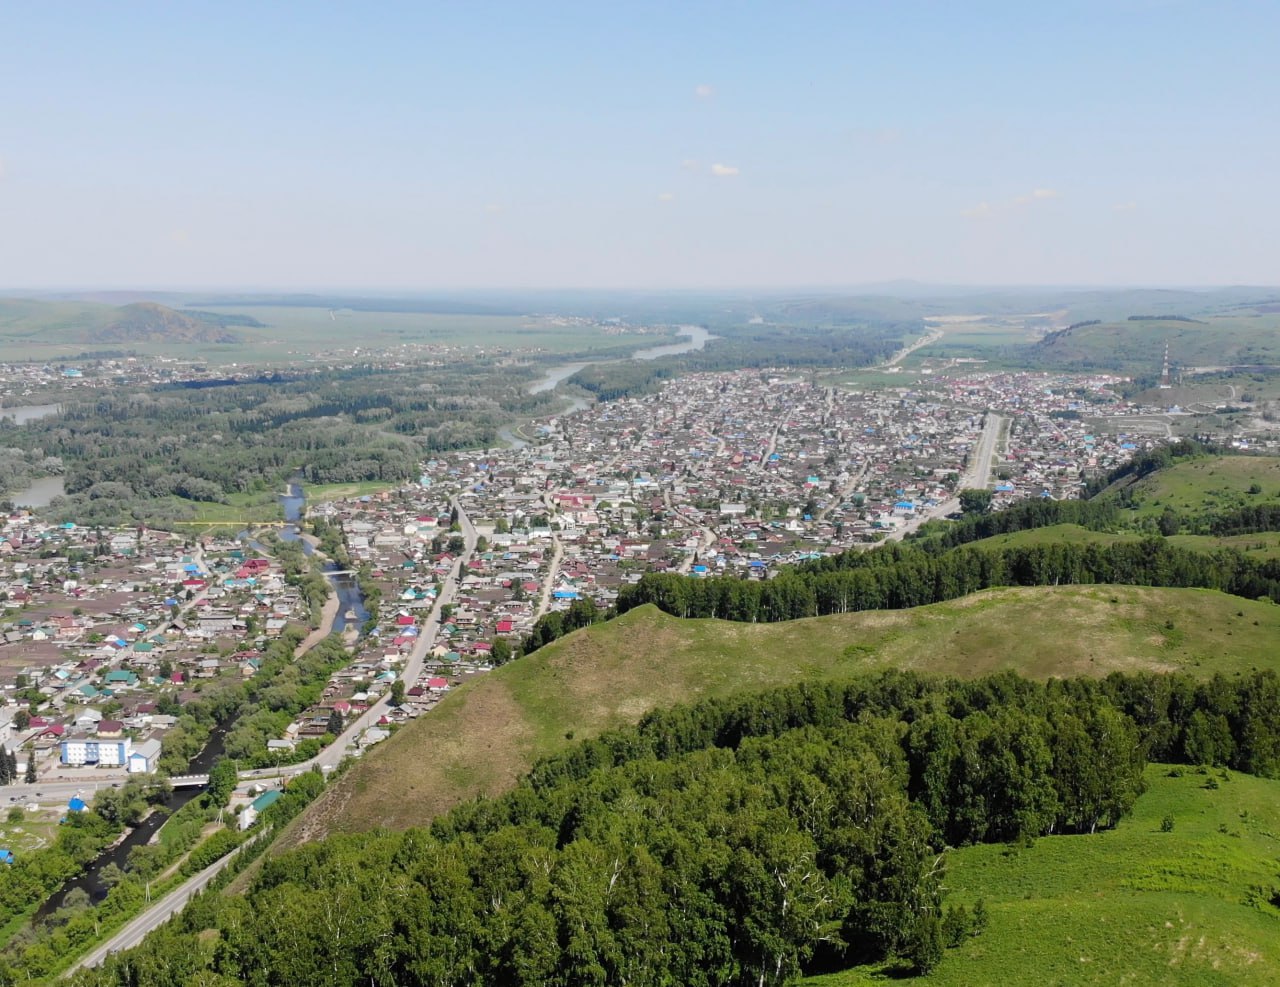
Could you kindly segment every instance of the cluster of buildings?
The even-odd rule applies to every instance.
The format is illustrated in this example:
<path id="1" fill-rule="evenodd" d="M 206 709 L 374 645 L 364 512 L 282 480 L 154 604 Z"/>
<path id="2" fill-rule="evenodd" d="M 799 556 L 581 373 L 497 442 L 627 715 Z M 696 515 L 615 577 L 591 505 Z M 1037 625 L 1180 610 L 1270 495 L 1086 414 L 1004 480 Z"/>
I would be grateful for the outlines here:
<path id="1" fill-rule="evenodd" d="M 433 584 L 452 566 L 460 536 L 450 532 L 449 499 L 455 496 L 482 539 L 466 564 L 456 606 L 431 644 L 433 658 L 483 664 L 502 640 L 515 647 L 543 614 L 589 604 L 607 608 L 622 585 L 653 569 L 766 579 L 778 566 L 899 536 L 921 520 L 954 509 L 956 490 L 975 483 L 992 487 L 998 504 L 1032 496 L 1075 497 L 1091 472 L 1111 469 L 1155 439 L 1093 428 L 1100 416 L 1128 411 L 1109 376 L 981 373 L 862 393 L 829 386 L 810 376 L 779 369 L 685 376 L 652 395 L 599 404 L 537 425 L 538 441 L 513 448 L 436 458 L 426 463 L 417 487 L 325 505 L 318 511 L 340 525 L 353 559 L 374 567 L 385 601 L 407 625 L 434 602 Z M 974 462 L 984 430 L 998 429 L 990 463 Z"/>
<path id="2" fill-rule="evenodd" d="M 45 522 L 29 511 L 17 510 L 0 519 L 0 686 L 10 704 L 0 708 L 0 743 L 35 759 L 40 771 L 97 766 L 152 772 L 160 759 L 165 734 L 177 723 L 177 716 L 160 710 L 196 698 L 202 681 L 226 674 L 247 679 L 258 672 L 260 651 L 245 645 L 246 639 L 266 640 L 306 617 L 309 610 L 276 561 L 231 538 L 188 541 L 183 535 L 142 528 L 108 530 Z"/>
<path id="3" fill-rule="evenodd" d="M 327 627 L 345 628 L 354 660 L 331 676 L 319 700 L 266 745 L 283 757 L 362 713 L 403 678 L 406 701 L 363 731 L 361 746 L 380 741 L 395 722 L 430 710 L 451 686 L 510 657 L 545 614 L 610 605 L 621 586 L 655 570 L 764 579 L 782 565 L 899 536 L 922 519 L 952 510 L 956 492 L 965 485 L 991 485 L 999 503 L 1032 496 L 1072 498 L 1092 471 L 1108 470 L 1157 440 L 1096 427 L 1104 417 L 1131 413 L 1108 376 L 977 372 L 928 378 L 920 384 L 862 392 L 831 386 L 813 375 L 778 369 L 689 375 L 653 394 L 598 404 L 536 424 L 537 440 L 517 447 L 443 456 L 424 462 L 419 482 L 398 490 L 310 506 L 309 515 L 339 526 L 348 554 L 381 591 L 378 620 L 358 636 L 353 614 L 327 615 Z M 62 771 L 91 766 L 153 771 L 175 719 L 159 706 L 192 698 L 207 678 L 257 675 L 262 644 L 308 612 L 276 561 L 247 541 L 136 529 L 109 531 L 46 523 L 27 511 L 14 511 L 0 522 L 0 682 L 11 703 L 0 709 L 0 741 Z M 442 585 L 460 563 L 457 588 L 448 606 L 436 607 Z M 40 715 L 18 716 L 32 701 Z"/>

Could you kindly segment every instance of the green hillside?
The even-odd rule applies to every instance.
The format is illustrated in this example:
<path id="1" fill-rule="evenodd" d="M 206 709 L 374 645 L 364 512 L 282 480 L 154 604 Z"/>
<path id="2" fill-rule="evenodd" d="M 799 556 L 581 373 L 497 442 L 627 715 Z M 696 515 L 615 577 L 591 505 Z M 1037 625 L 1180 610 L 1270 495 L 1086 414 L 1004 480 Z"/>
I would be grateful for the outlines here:
<path id="1" fill-rule="evenodd" d="M 1151 764 L 1147 771 L 1148 791 L 1116 829 L 1086 837 L 1046 837 L 1023 849 L 990 844 L 964 848 L 947 854 L 948 903 L 970 905 L 983 898 L 990 917 L 986 932 L 949 951 L 936 971 L 917 981 L 927 985 L 1019 984 L 1072 984 L 1269 985 L 1280 981 L 1280 912 L 1273 897 L 1280 891 L 1280 782 L 1214 770 L 1211 776 Z M 900 979 L 898 968 L 882 966 L 805 979 L 805 987 L 855 987 Z M 1167 817 L 1174 828 L 1162 832 Z"/>
<path id="2" fill-rule="evenodd" d="M 998 535 L 971 543 L 975 546 L 1000 549 L 1024 546 L 1089 543 L 1108 544 L 1129 541 L 1139 541 L 1145 536 L 1135 531 L 1099 532 L 1074 524 L 1062 524 Z M 1228 548 L 1256 558 L 1265 559 L 1280 557 L 1280 532 L 1264 532 L 1251 534 L 1217 537 L 1206 535 L 1176 535 L 1168 537 L 1170 544 L 1186 549 L 1203 552 L 1221 548 Z"/>
<path id="3" fill-rule="evenodd" d="M 1171 362 L 1177 367 L 1236 366 L 1280 363 L 1280 323 L 1275 315 L 1248 315 L 1244 316 L 1207 317 L 1195 322 L 1167 318 L 1118 321 L 1084 325 L 1050 334 L 1025 352 L 1038 363 L 1062 367 L 1106 367 L 1113 372 L 1136 373 L 1151 376 L 1158 374 L 1165 344 L 1169 343 Z"/>
<path id="4" fill-rule="evenodd" d="M 1150 474 L 1132 483 L 1120 482 L 1102 493 L 1102 497 L 1124 490 L 1140 514 L 1158 514 L 1168 506 L 1181 513 L 1222 511 L 1280 500 L 1280 457 L 1252 456 L 1212 456 L 1180 462 Z"/>
<path id="5" fill-rule="evenodd" d="M 241 336 L 226 327 L 233 325 L 254 327 L 262 324 L 244 317 L 197 311 L 181 311 L 153 302 L 136 302 L 119 306 L 88 301 L 49 301 L 0 298 L 0 344 L 15 358 L 71 356 L 83 351 L 87 345 L 140 343 L 167 346 L 186 346 L 192 344 L 221 344 L 237 342 Z"/>
<path id="6" fill-rule="evenodd" d="M 854 613 L 772 624 L 676 619 L 647 606 L 573 634 L 452 692 L 437 709 L 413 722 L 369 754 L 292 827 L 285 844 L 319 838 L 328 832 L 417 825 L 464 799 L 505 790 L 538 758 L 577 738 L 636 721 L 650 708 L 806 680 L 843 679 L 886 666 L 970 677 L 1008 669 L 1036 678 L 1141 670 L 1233 673 L 1280 664 L 1274 645 L 1280 638 L 1280 608 L 1211 591 L 1102 586 L 1064 586 L 992 590 L 942 604 L 909 610 Z"/>

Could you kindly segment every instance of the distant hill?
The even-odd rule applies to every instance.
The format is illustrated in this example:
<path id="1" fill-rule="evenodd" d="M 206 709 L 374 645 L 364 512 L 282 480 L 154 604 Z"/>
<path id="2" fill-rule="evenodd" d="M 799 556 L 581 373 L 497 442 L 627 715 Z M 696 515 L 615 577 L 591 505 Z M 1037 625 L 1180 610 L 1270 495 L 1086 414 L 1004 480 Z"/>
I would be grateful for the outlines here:
<path id="1" fill-rule="evenodd" d="M 1084 322 L 1048 335 L 1025 351 L 1033 365 L 1102 369 L 1155 377 L 1160 372 L 1164 346 L 1168 342 L 1173 369 L 1192 367 L 1273 364 L 1280 363 L 1280 325 L 1274 316 L 1212 317 L 1205 321 L 1193 321 L 1185 317 L 1139 316 L 1120 322 Z"/>
<path id="2" fill-rule="evenodd" d="M 230 330 L 227 325 L 261 325 L 248 317 L 223 315 L 198 311 L 181 311 L 153 302 L 138 302 L 114 309 L 114 316 L 103 324 L 90 329 L 86 336 L 86 342 L 172 342 L 195 343 L 234 343 L 240 341 L 240 336 Z"/>
<path id="3" fill-rule="evenodd" d="M 145 343 L 178 345 L 225 344 L 242 341 L 232 327 L 259 328 L 264 325 L 250 316 L 177 309 L 152 301 L 138 301 L 127 304 L 106 304 L 100 301 L 0 298 L 0 343 L 14 348 L 10 354 L 29 357 L 38 353 L 47 356 L 78 352 L 86 344 L 116 344 Z"/>
<path id="4" fill-rule="evenodd" d="M 476 680 L 446 697 L 436 710 L 410 723 L 365 757 L 290 827 L 282 846 L 313 840 L 335 832 L 421 825 L 465 799 L 505 791 L 538 758 L 603 730 L 635 723 L 648 709 L 803 681 L 838 680 L 889 667 L 972 677 L 1009 669 L 1033 678 L 1104 675 L 1112 671 L 1182 671 L 1199 675 L 1278 667 L 1274 644 L 1280 634 L 1280 607 L 1205 590 L 1096 586 L 1063 586 L 991 590 L 942 604 L 901 611 L 873 611 L 769 624 L 677 619 L 649 605 L 575 633 Z"/>

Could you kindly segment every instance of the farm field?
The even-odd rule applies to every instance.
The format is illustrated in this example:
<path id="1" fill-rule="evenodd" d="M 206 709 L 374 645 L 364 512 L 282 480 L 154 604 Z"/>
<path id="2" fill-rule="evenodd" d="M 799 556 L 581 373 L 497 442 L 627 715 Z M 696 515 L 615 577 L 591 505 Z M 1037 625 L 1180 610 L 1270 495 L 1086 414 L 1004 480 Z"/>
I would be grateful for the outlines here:
<path id="1" fill-rule="evenodd" d="M 504 351 L 515 350 L 528 354 L 595 353 L 602 355 L 624 355 L 636 349 L 662 344 L 668 337 L 651 334 L 606 335 L 599 327 L 562 324 L 559 320 L 525 316 L 384 312 L 281 306 L 248 306 L 244 307 L 208 307 L 208 311 L 252 317 L 267 326 L 262 329 L 238 329 L 250 350 L 295 358 L 330 349 L 382 349 L 402 345 L 424 345 L 486 347 Z"/>

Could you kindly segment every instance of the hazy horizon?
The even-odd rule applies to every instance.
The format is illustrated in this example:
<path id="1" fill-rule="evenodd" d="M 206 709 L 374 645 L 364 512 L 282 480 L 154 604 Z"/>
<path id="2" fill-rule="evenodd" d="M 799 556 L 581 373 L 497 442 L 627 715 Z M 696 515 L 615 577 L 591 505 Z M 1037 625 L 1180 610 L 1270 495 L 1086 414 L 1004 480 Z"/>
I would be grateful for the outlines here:
<path id="1" fill-rule="evenodd" d="M 1121 0 L 1028 8 L 1016 3 L 858 5 L 803 3 L 756 8 L 677 4 L 626 10 L 579 5 L 359 9 L 232 3 L 204 9 L 136 3 L 25 8 L 9 12 L 10 35 L 41 41 L 12 47 L 0 72 L 10 102 L 0 120 L 0 274 L 6 293 L 99 290 L 329 292 L 585 291 L 852 292 L 907 281 L 967 290 L 1267 287 L 1280 261 L 1280 207 L 1273 193 L 1280 139 L 1270 121 L 1280 96 L 1270 40 L 1280 35 L 1280 8 L 1264 3 L 1205 4 L 1194 0 Z"/>

